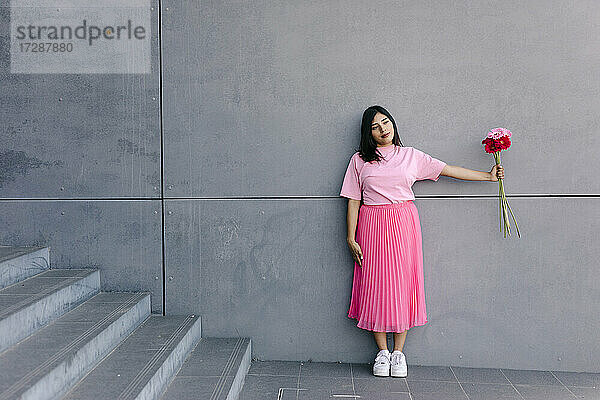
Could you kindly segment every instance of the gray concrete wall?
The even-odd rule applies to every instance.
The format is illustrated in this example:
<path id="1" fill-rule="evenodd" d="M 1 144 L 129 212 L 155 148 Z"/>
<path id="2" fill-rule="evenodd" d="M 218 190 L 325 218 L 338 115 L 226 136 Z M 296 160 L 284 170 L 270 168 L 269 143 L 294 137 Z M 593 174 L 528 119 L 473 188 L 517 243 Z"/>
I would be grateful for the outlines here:
<path id="1" fill-rule="evenodd" d="M 253 356 L 261 359 L 368 362 L 377 350 L 371 333 L 355 328 L 355 320 L 347 319 L 353 265 L 344 240 L 346 201 L 337 197 L 349 158 L 358 145 L 360 116 L 368 105 L 381 104 L 394 114 L 402 141 L 450 164 L 489 172 L 494 158 L 484 153 L 481 142 L 488 129 L 499 125 L 513 130 L 512 148 L 501 155 L 506 172 L 506 190 L 523 236 L 504 239 L 499 230 L 497 183 L 464 181 L 443 177 L 438 182 L 418 181 L 414 187 L 422 227 L 428 324 L 409 330 L 404 349 L 413 364 L 542 369 L 599 372 L 598 318 L 597 260 L 600 254 L 593 235 L 598 231 L 600 186 L 592 170 L 598 158 L 600 31 L 600 4 L 594 1 L 414 2 L 351 2 L 162 1 L 162 132 L 158 102 L 148 100 L 161 88 L 154 57 L 152 75 L 2 76 L 2 139 L 12 159 L 1 164 L 2 185 L 1 244 L 60 244 L 59 266 L 68 266 L 85 256 L 112 277 L 110 286 L 127 285 L 152 291 L 154 306 L 164 278 L 166 314 L 201 313 L 206 336 L 250 336 L 254 342 Z M 41 91 L 49 100 L 68 90 L 78 101 L 95 105 L 101 114 L 73 113 L 32 97 Z M 46 124 L 43 116 L 72 126 L 79 117 L 89 137 L 76 143 L 57 122 Z M 101 93 L 112 89 L 126 92 L 125 107 L 107 106 Z M 100 144 L 92 134 L 109 120 L 114 124 Z M 48 217 L 68 206 L 77 211 L 78 219 Z M 87 224 L 87 235 L 75 235 L 68 228 Z M 120 228 L 122 239 L 109 228 L 126 223 L 139 229 Z M 151 280 L 162 266 L 166 270 L 157 283 Z M 165 254 L 161 261 L 161 238 L 163 231 Z M 164 163 L 161 193 L 160 158 Z M 22 228 L 19 217 L 30 220 Z"/>
<path id="2" fill-rule="evenodd" d="M 0 7 L 0 228 L 0 244 L 43 244 L 51 247 L 52 268 L 76 268 L 95 267 L 100 268 L 103 290 L 146 290 L 152 292 L 153 312 L 162 312 L 162 250 L 161 157 L 158 1 L 148 1 L 151 17 L 151 74 L 99 73 L 11 73 L 10 33 L 11 11 L 9 0 L 0 0 Z M 44 12 L 35 7 L 31 10 L 33 24 L 44 25 L 50 23 L 39 18 Z M 127 4 L 123 4 L 123 14 L 128 15 Z M 140 0 L 132 0 L 129 5 L 138 4 Z"/>

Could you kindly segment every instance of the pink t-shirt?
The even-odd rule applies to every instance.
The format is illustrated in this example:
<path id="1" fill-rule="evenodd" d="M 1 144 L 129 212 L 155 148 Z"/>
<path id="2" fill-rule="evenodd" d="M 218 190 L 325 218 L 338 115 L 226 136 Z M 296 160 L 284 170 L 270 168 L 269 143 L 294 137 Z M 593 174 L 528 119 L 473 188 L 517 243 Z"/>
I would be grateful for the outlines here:
<path id="1" fill-rule="evenodd" d="M 411 187 L 415 181 L 428 179 L 437 181 L 446 163 L 427 154 L 413 147 L 391 145 L 377 148 L 384 157 L 380 162 L 374 161 L 368 163 L 361 159 L 358 152 L 351 157 L 341 189 L 340 196 L 360 200 L 362 195 L 363 204 L 372 205 L 396 203 L 416 199 Z"/>

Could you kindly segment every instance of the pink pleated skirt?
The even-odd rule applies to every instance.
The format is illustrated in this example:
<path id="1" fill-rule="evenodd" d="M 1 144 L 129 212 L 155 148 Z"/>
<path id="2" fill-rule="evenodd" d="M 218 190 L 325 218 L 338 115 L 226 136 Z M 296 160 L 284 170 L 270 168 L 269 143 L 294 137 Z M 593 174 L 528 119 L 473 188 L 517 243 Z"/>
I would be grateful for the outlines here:
<path id="1" fill-rule="evenodd" d="M 351 300 L 348 317 L 358 319 L 357 327 L 378 332 L 402 332 L 414 326 L 427 324 L 424 285 L 422 243 L 421 228 L 417 209 L 412 200 L 403 202 L 383 205 L 361 205 L 357 224 L 356 241 L 360 245 L 363 255 L 362 267 L 355 261 Z"/>

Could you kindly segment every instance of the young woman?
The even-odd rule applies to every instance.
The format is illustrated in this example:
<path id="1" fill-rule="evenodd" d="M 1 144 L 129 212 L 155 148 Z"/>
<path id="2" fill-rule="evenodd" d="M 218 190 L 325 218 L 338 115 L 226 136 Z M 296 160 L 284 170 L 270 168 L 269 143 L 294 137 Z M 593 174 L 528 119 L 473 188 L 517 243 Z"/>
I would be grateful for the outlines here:
<path id="1" fill-rule="evenodd" d="M 473 170 L 449 165 L 413 147 L 406 147 L 401 143 L 394 120 L 388 111 L 382 107 L 375 105 L 365 110 L 362 118 L 360 150 L 351 157 L 344 179 L 340 195 L 348 198 L 347 227 L 347 242 L 355 262 L 351 300 L 348 317 L 357 319 L 357 327 L 373 332 L 379 350 L 373 366 L 373 375 L 381 376 L 407 377 L 406 359 L 402 351 L 408 328 L 427 324 L 424 288 L 421 227 L 412 189 L 414 181 L 428 179 L 435 181 L 442 175 L 464 180 L 495 181 L 504 177 L 503 166 L 495 165 L 490 172 Z M 387 348 L 386 332 L 394 332 L 394 351 L 390 354 Z"/>

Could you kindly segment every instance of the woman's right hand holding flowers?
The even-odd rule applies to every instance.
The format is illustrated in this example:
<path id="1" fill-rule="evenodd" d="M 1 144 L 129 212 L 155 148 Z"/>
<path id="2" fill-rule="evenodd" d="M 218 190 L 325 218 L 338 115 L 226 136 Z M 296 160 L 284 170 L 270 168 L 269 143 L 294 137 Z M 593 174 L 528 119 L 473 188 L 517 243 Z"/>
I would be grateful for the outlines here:
<path id="1" fill-rule="evenodd" d="M 350 249 L 352 255 L 356 263 L 358 263 L 362 268 L 362 262 L 363 256 L 362 251 L 358 243 L 353 239 L 348 239 L 347 242 Z"/>

